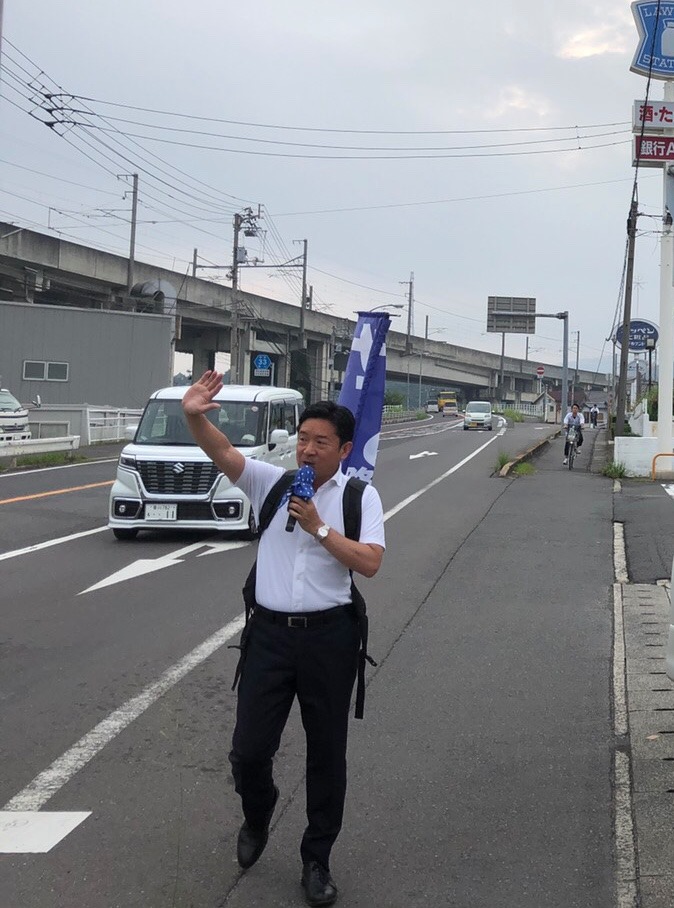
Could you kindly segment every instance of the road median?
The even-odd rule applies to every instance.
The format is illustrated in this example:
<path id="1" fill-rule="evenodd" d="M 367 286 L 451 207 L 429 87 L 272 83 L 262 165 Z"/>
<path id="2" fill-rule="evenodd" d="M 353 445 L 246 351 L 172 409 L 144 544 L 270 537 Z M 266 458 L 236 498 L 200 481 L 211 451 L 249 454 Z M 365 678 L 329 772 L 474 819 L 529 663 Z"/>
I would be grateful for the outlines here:
<path id="1" fill-rule="evenodd" d="M 559 428 L 544 438 L 539 440 L 523 452 L 517 455 L 500 469 L 497 475 L 502 478 L 506 478 L 517 465 L 530 459 L 540 453 L 549 442 L 561 434 L 561 428 Z"/>

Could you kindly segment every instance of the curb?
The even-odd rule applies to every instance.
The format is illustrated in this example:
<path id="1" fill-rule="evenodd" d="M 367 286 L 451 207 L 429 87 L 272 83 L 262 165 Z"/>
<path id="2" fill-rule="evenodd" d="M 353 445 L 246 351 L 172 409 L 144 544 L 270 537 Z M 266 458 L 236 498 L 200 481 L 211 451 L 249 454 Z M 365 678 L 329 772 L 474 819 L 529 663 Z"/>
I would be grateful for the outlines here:
<path id="1" fill-rule="evenodd" d="M 550 435 L 540 440 L 521 454 L 517 455 L 514 459 L 505 464 L 498 473 L 499 478 L 506 478 L 514 467 L 520 463 L 528 459 L 537 453 L 554 438 L 560 436 L 561 432 L 561 428 Z"/>

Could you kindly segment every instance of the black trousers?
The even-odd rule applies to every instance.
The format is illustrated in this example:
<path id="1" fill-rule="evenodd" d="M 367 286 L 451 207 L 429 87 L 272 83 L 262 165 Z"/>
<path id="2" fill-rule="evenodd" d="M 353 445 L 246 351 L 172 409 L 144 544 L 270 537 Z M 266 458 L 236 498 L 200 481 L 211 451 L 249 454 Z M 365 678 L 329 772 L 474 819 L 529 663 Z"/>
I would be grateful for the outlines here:
<path id="1" fill-rule="evenodd" d="M 301 844 L 302 862 L 315 860 L 328 869 L 330 852 L 341 828 L 346 790 L 346 749 L 350 702 L 356 674 L 359 644 L 358 624 L 347 608 L 342 608 L 328 622 L 304 627 L 290 627 L 282 623 L 269 623 L 258 615 L 251 617 L 245 661 L 238 689 L 237 717 L 230 757 L 236 791 L 240 795 L 245 819 L 253 827 L 262 825 L 274 799 L 273 762 L 293 701 L 297 695 L 306 737 L 306 809 L 308 823 Z"/>

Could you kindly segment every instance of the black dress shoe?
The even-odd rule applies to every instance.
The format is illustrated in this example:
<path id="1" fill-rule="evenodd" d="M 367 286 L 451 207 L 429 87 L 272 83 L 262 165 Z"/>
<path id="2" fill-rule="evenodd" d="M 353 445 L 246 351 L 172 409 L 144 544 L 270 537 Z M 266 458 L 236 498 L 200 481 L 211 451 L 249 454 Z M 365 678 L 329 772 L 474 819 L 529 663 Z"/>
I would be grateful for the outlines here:
<path id="1" fill-rule="evenodd" d="M 268 840 L 270 822 L 279 796 L 279 790 L 275 785 L 274 790 L 274 801 L 262 825 L 258 827 L 252 827 L 245 820 L 240 829 L 237 844 L 237 857 L 239 865 L 245 870 L 254 865 L 263 852 Z"/>
<path id="2" fill-rule="evenodd" d="M 304 863 L 301 883 L 305 890 L 305 900 L 311 906 L 330 906 L 337 900 L 338 890 L 328 870 L 315 861 Z"/>

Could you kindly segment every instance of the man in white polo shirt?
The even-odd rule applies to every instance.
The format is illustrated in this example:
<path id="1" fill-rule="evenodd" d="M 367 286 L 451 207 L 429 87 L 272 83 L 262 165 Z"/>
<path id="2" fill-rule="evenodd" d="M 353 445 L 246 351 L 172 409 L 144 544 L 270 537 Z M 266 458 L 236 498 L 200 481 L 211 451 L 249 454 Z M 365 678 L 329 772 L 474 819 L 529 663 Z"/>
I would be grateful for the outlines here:
<path id="1" fill-rule="evenodd" d="M 245 659 L 238 689 L 237 719 L 230 756 L 236 789 L 240 796 L 245 820 L 238 836 L 237 857 L 244 870 L 253 865 L 264 850 L 278 793 L 273 781 L 273 761 L 294 697 L 298 696 L 307 743 L 307 826 L 301 843 L 302 879 L 306 901 L 313 906 L 332 905 L 338 892 L 330 873 L 328 857 L 341 828 L 346 788 L 346 750 L 349 706 L 357 669 L 360 631 L 352 608 L 350 570 L 371 578 L 379 570 L 385 546 L 382 506 L 378 493 L 370 484 L 363 491 L 360 537 L 358 542 L 345 537 L 342 498 L 347 480 L 339 466 L 351 451 L 355 420 L 350 410 L 326 400 L 309 406 L 301 415 L 298 428 L 297 464 L 314 468 L 314 496 L 307 501 L 293 495 L 287 506 L 277 511 L 259 543 L 256 580 L 256 604 L 247 635 Z M 213 399 L 222 387 L 222 375 L 208 371 L 186 392 L 182 404 L 192 435 L 218 468 L 250 498 L 256 518 L 270 489 L 284 472 L 282 468 L 245 458 L 204 415 L 219 406 Z M 285 532 L 288 513 L 297 520 L 294 532 Z"/>

